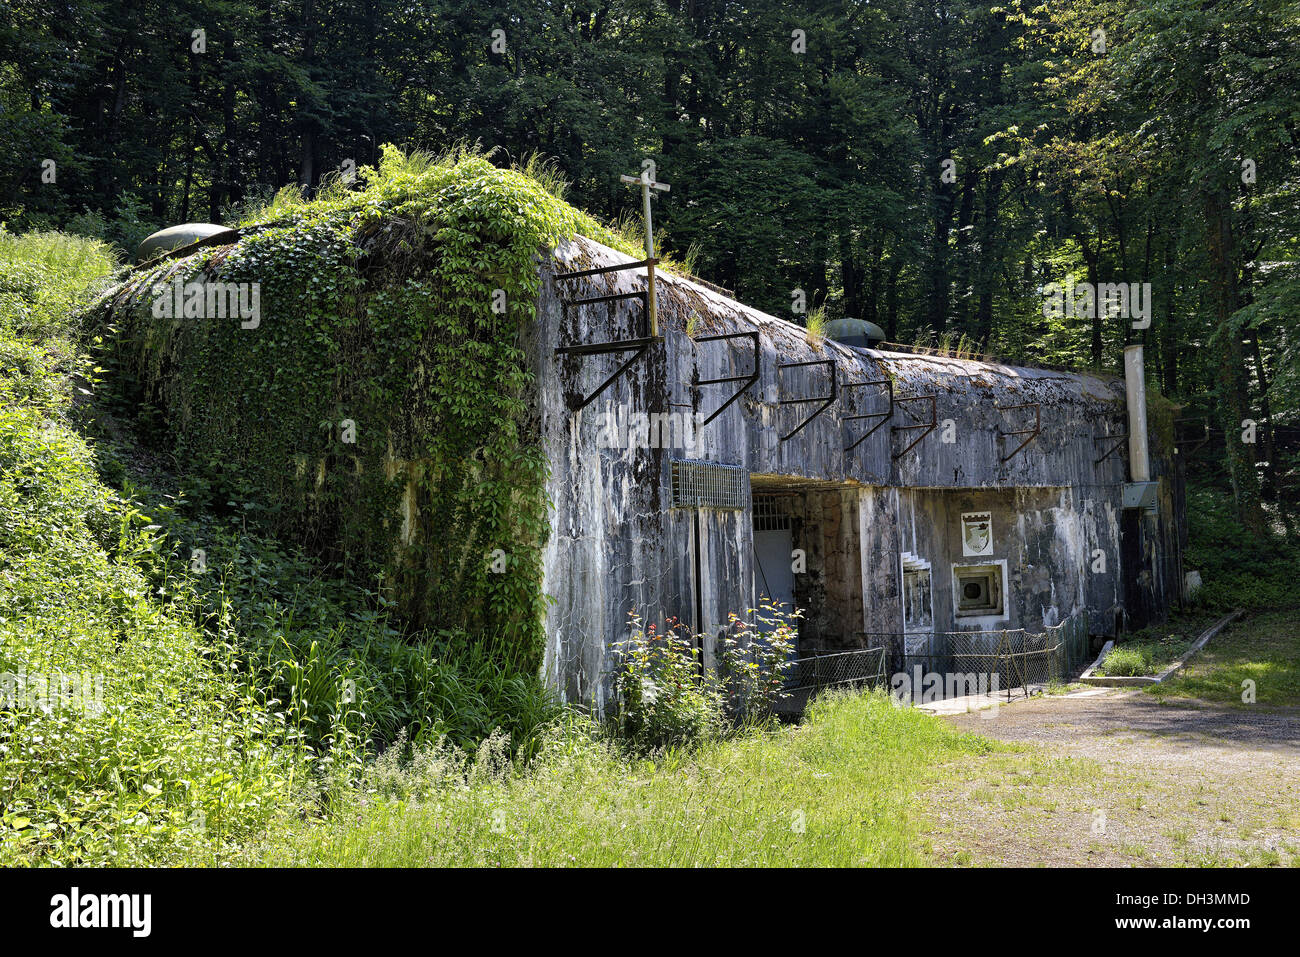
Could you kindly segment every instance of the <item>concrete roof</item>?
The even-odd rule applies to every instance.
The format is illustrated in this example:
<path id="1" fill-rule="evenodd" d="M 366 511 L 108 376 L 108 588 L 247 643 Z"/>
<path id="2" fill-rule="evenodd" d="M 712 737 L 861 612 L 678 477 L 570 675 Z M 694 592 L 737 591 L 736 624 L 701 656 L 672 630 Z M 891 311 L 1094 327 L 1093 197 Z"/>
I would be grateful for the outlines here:
<path id="1" fill-rule="evenodd" d="M 986 361 L 855 347 L 825 339 L 813 347 L 804 327 L 747 305 L 689 278 L 660 270 L 656 272 L 656 293 L 660 315 L 666 320 L 695 313 L 698 333 L 706 334 L 756 329 L 778 354 L 794 361 L 835 358 L 849 382 L 884 374 L 909 391 L 924 392 L 927 386 L 940 385 L 949 393 L 967 390 L 1014 396 L 1020 401 L 1122 404 L 1124 397 L 1123 377 L 1099 373 L 1063 371 Z M 561 243 L 553 253 L 560 269 L 571 271 L 638 260 L 580 235 L 571 242 Z M 646 268 L 642 267 L 604 276 L 610 293 L 644 288 Z M 880 373 L 871 373 L 867 360 L 880 367 Z"/>

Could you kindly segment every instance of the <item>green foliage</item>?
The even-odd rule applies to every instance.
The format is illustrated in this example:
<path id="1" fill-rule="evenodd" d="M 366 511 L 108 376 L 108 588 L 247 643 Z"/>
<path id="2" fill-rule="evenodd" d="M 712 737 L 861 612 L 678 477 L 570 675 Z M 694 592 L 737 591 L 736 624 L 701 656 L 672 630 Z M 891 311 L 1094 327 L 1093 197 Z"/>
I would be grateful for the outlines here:
<path id="1" fill-rule="evenodd" d="M 289 726 L 322 752 L 345 740 L 377 751 L 401 738 L 417 745 L 442 739 L 470 749 L 495 732 L 507 733 L 519 748 L 532 748 L 534 732 L 553 717 L 556 705 L 538 675 L 502 665 L 509 652 L 494 647 L 490 638 L 477 642 L 464 631 L 434 630 L 404 635 L 388 601 L 379 593 L 278 542 L 202 515 L 191 520 L 175 514 L 159 518 L 168 531 L 172 573 L 184 577 L 201 601 L 206 622 L 235 634 L 245 666 L 284 708 Z M 205 571 L 195 571 L 192 555 L 202 542 Z M 337 760 L 347 760 L 346 747 Z"/>
<path id="2" fill-rule="evenodd" d="M 553 182 L 539 183 L 468 148 L 433 157 L 385 148 L 378 169 L 363 169 L 364 190 L 331 189 L 309 204 L 276 201 L 234 247 L 207 250 L 134 276 L 105 303 L 99 318 L 116 324 L 112 348 L 103 360 L 131 400 L 163 409 L 178 460 L 207 481 L 205 505 L 236 510 L 248 526 L 299 543 L 358 581 L 382 581 L 406 628 L 464 634 L 466 643 L 490 646 L 513 673 L 537 673 L 543 644 L 540 553 L 547 534 L 544 455 L 526 421 L 529 374 L 519 336 L 536 311 L 538 253 L 579 232 L 616 241 L 594 221 L 555 198 Z M 261 322 L 253 329 L 234 321 L 161 319 L 152 315 L 154 285 L 201 276 L 225 283 L 260 283 Z M 503 573 L 488 557 L 498 550 L 505 556 Z M 343 423 L 354 423 L 356 442 L 348 442 Z"/>
<path id="3" fill-rule="evenodd" d="M 262 829 L 276 809 L 303 806 L 320 786 L 335 794 L 359 776 L 366 751 L 400 740 L 419 748 L 441 740 L 473 751 L 485 739 L 504 740 L 521 760 L 532 753 L 557 707 L 536 673 L 503 666 L 517 651 L 500 647 L 503 639 L 444 629 L 403 635 L 379 589 L 354 583 L 342 572 L 250 529 L 246 509 L 214 516 L 215 483 L 202 474 L 187 475 L 174 495 L 135 482 L 141 453 L 119 424 L 85 423 L 101 433 L 95 453 L 66 425 L 75 382 L 95 383 L 95 374 L 69 339 L 17 338 L 0 335 L 0 574 L 7 585 L 0 595 L 0 862 L 149 863 L 219 861 Z M 77 331 L 67 309 L 112 267 L 102 244 L 63 236 L 3 236 L 5 254 L 33 279 L 14 308 L 7 299 L 3 330 L 19 325 L 50 335 Z M 69 268 L 32 269 L 52 262 Z"/>
<path id="4" fill-rule="evenodd" d="M 50 340 L 75 334 L 78 330 L 70 323 L 75 307 L 106 284 L 108 275 L 117 265 L 115 252 L 106 244 L 56 232 L 33 232 L 14 234 L 0 226 L 0 324 L 0 332 L 33 340 Z"/>
<path id="5" fill-rule="evenodd" d="M 717 684 L 704 680 L 697 643 L 686 627 L 672 618 L 662 630 L 653 622 L 645 625 L 640 616 L 633 612 L 629 616 L 630 636 L 619 644 L 620 659 L 615 684 L 616 700 L 615 727 L 618 735 L 634 751 L 645 753 L 665 748 L 689 746 L 717 736 L 721 728 L 722 698 Z"/>
<path id="6" fill-rule="evenodd" d="M 1103 676 L 1137 676 L 1152 675 L 1171 660 L 1164 646 L 1152 643 L 1127 642 L 1113 648 L 1097 670 L 1097 674 Z"/>
<path id="7" fill-rule="evenodd" d="M 1199 571 L 1204 585 L 1195 596 L 1195 606 L 1206 611 L 1222 613 L 1238 608 L 1262 610 L 1296 606 L 1296 581 L 1300 573 L 1300 548 L 1293 539 L 1277 534 L 1261 536 L 1247 532 L 1234 517 L 1228 492 L 1198 483 L 1188 488 L 1189 541 L 1184 558 L 1185 569 Z"/>
<path id="8" fill-rule="evenodd" d="M 803 609 L 791 611 L 768 599 L 761 599 L 758 609 L 750 609 L 747 618 L 742 618 L 733 613 L 729 617 L 729 627 L 721 642 L 721 659 L 719 673 L 727 716 L 742 724 L 760 723 L 771 718 L 776 705 L 788 695 L 784 690 L 786 674 L 790 666 L 798 634 L 797 620 L 803 616 Z"/>
<path id="9" fill-rule="evenodd" d="M 130 500 L 102 486 L 96 475 L 92 451 L 68 426 L 72 374 L 83 370 L 76 354 L 10 336 L 14 328 L 61 332 L 68 320 L 57 311 L 87 287 L 111 264 L 101 244 L 45 234 L 33 237 L 2 237 L 0 250 L 22 266 L 23 249 L 51 286 L 5 302 L 0 334 L 0 525 L 0 762 L 0 863 L 121 864 L 219 860 L 263 825 L 309 771 L 308 754 L 239 667 L 236 649 L 225 643 L 210 643 L 193 623 L 195 603 L 182 588 L 156 590 L 154 582 L 164 567 L 160 529 Z M 66 272 L 48 268 L 50 261 L 70 264 Z"/>
<path id="10" fill-rule="evenodd" d="M 718 673 L 703 676 L 699 656 L 703 636 L 692 636 L 684 624 L 670 618 L 662 630 L 654 622 L 647 624 L 634 612 L 629 615 L 630 637 L 618 645 L 619 661 L 615 679 L 616 705 L 612 728 L 624 744 L 636 753 L 695 746 L 721 734 L 728 728 L 747 728 L 771 722 L 775 705 L 785 697 L 784 680 L 797 635 L 796 621 L 803 611 L 789 612 L 766 600 L 744 618 L 732 613 L 719 650 Z"/>
<path id="11" fill-rule="evenodd" d="M 1184 669 L 1167 681 L 1148 689 L 1148 693 L 1161 698 L 1193 698 L 1244 707 L 1273 706 L 1295 707 L 1300 704 L 1300 632 L 1295 609 L 1254 614 L 1232 623 L 1192 658 Z"/>

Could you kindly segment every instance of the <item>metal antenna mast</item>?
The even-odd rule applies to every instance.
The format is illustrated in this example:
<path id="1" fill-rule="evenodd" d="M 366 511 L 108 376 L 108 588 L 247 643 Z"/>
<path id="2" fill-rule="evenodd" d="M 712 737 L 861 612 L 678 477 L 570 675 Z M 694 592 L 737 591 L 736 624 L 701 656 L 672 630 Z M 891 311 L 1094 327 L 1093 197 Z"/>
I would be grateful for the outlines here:
<path id="1" fill-rule="evenodd" d="M 648 168 L 638 178 L 621 174 L 620 180 L 625 184 L 639 185 L 642 191 L 645 228 L 645 243 L 648 295 L 647 300 L 650 331 L 651 337 L 658 337 L 656 302 L 654 275 L 655 269 L 655 257 L 651 208 L 651 189 L 666 192 L 670 191 L 670 185 L 656 181 Z"/>

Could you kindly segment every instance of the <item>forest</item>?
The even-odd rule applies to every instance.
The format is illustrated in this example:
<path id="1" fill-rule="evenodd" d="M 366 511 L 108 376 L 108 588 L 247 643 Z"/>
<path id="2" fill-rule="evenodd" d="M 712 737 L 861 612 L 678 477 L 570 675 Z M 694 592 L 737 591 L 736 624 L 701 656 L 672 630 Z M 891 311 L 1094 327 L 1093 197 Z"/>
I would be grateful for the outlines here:
<path id="1" fill-rule="evenodd" d="M 10 0 L 0 7 L 0 866 L 525 866 L 1296 865 L 1300 643 L 1295 593 L 1300 536 L 1300 0 L 552 0 Z M 524 342 L 547 292 L 537 253 L 580 239 L 639 269 L 644 223 L 638 177 L 652 193 L 654 233 L 669 290 L 702 283 L 804 329 L 760 319 L 820 350 L 827 321 L 853 317 L 881 327 L 888 351 L 914 362 L 991 359 L 1009 382 L 1033 368 L 1104 373 L 1118 396 L 1126 346 L 1143 344 L 1152 425 L 1179 551 L 1162 621 L 1079 635 L 1087 654 L 990 714 L 923 712 L 887 695 L 876 674 L 812 699 L 798 723 L 777 720 L 803 609 L 732 608 L 714 676 L 698 642 L 631 614 L 609 665 L 610 712 L 564 696 L 547 674 L 545 548 L 558 538 Z M 260 297 L 178 336 L 186 276 Z M 137 256 L 146 237 L 185 222 L 232 227 L 173 256 Z M 1129 438 L 1078 413 L 1078 442 Z M 699 331 L 683 306 L 667 318 L 683 343 Z M 433 534 L 396 549 L 420 510 Z M 370 445 L 347 447 L 358 420 Z"/>
<path id="2" fill-rule="evenodd" d="M 289 185 L 306 192 L 377 162 L 383 142 L 437 150 L 465 141 L 496 149 L 499 162 L 541 155 L 570 183 L 568 200 L 609 222 L 639 215 L 637 196 L 618 181 L 650 159 L 672 190 L 655 201 L 661 244 L 703 276 L 768 312 L 802 320 L 792 305 L 875 321 L 893 342 L 952 345 L 1014 361 L 1116 370 L 1124 344 L 1142 340 L 1159 390 L 1181 406 L 1179 434 L 1212 441 L 1204 451 L 1227 469 L 1241 521 L 1258 532 L 1271 509 L 1296 496 L 1296 452 L 1300 446 L 1296 250 L 1300 179 L 1300 22 L 1295 4 L 1281 0 L 1058 0 L 998 3 L 879 0 L 798 4 L 704 0 L 583 0 L 553 4 L 298 0 L 14 1 L 0 23 L 0 216 L 10 230 L 60 226 L 130 248 L 157 227 L 193 220 L 231 222 Z M 1107 308 L 1107 283 L 1147 291 L 1147 317 L 1135 323 Z M 1075 290 L 1071 308 L 1052 308 L 1053 288 Z"/>

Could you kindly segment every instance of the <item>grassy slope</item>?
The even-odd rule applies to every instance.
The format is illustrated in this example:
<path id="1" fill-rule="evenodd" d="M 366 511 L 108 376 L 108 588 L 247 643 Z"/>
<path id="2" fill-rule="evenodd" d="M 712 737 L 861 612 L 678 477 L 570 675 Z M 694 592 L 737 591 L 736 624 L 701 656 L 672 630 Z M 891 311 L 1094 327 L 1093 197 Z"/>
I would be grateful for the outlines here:
<path id="1" fill-rule="evenodd" d="M 183 591 L 162 597 L 147 571 L 157 566 L 160 539 L 149 518 L 98 480 L 94 453 L 74 427 L 73 396 L 89 393 L 93 385 L 68 316 L 114 264 L 103 245 L 56 234 L 0 235 L 0 669 L 7 681 L 0 697 L 0 863 L 148 863 L 214 860 L 257 827 L 284 800 L 296 762 L 293 748 L 282 748 L 276 720 L 196 626 Z"/>
<path id="2" fill-rule="evenodd" d="M 1255 703 L 1272 706 L 1300 706 L 1300 614 L 1294 611 L 1272 611 L 1253 615 L 1231 625 L 1191 659 L 1187 667 L 1175 677 L 1150 689 L 1151 694 L 1164 698 L 1193 698 L 1220 703 L 1248 706 L 1242 699 L 1246 681 L 1254 683 Z"/>

